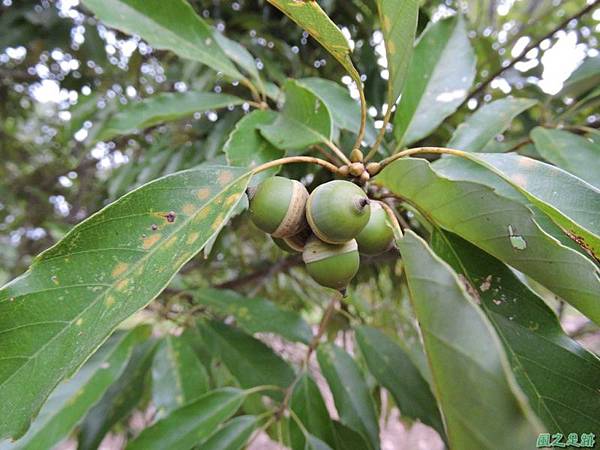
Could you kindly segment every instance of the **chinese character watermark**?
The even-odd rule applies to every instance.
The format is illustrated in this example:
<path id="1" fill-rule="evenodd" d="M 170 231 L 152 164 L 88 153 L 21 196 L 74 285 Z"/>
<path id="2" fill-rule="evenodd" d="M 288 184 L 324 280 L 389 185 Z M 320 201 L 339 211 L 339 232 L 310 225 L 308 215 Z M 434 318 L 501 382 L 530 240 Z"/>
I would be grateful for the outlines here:
<path id="1" fill-rule="evenodd" d="M 595 433 L 582 433 L 579 435 L 576 433 L 569 433 L 566 437 L 561 433 L 540 433 L 535 444 L 537 448 L 595 448 Z"/>

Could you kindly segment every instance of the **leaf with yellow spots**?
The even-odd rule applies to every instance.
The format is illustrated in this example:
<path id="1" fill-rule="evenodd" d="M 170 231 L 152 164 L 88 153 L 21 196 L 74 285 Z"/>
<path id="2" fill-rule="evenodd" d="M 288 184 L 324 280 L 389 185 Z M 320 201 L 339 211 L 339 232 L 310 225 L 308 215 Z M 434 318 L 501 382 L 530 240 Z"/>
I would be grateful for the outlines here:
<path id="1" fill-rule="evenodd" d="M 125 368 L 135 346 L 150 337 L 152 327 L 142 326 L 126 332 L 118 332 L 112 335 L 92 356 L 77 373 L 73 378 L 59 385 L 53 392 L 28 431 L 22 438 L 11 444 L 3 443 L 2 448 L 6 450 L 15 449 L 51 448 L 67 437 L 92 406 L 99 401 L 112 384 L 119 378 Z"/>
<path id="2" fill-rule="evenodd" d="M 251 176 L 247 169 L 224 166 L 206 166 L 169 175 L 140 187 L 93 215 L 70 231 L 59 243 L 37 257 L 26 273 L 0 289 L 0 346 L 2 353 L 0 360 L 0 404 L 12 413 L 0 415 L 0 438 L 8 436 L 17 437 L 25 432 L 31 419 L 60 380 L 72 374 L 107 337 L 115 327 L 158 295 L 182 265 L 200 251 L 227 223 L 242 198 Z M 157 225 L 157 213 L 165 217 L 165 224 Z"/>
<path id="3" fill-rule="evenodd" d="M 209 385 L 208 374 L 192 348 L 184 338 L 176 336 L 168 335 L 160 343 L 154 358 L 152 369 L 152 395 L 153 403 L 157 409 L 157 419 L 164 417 L 172 411 L 187 404 L 196 399 L 208 391 Z"/>

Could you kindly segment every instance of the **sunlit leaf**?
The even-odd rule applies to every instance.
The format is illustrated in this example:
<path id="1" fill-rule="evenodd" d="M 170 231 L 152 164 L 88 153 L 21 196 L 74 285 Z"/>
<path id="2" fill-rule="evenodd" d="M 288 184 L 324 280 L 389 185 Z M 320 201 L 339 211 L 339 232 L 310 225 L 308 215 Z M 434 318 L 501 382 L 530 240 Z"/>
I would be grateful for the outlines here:
<path id="1" fill-rule="evenodd" d="M 446 19 L 430 24 L 420 37 L 415 48 L 404 90 L 394 118 L 394 134 L 397 140 L 407 145 L 425 137 L 438 127 L 445 118 L 452 114 L 465 98 L 475 76 L 475 57 L 467 36 L 467 31 L 463 20 L 460 16 Z"/>
<path id="2" fill-rule="evenodd" d="M 432 253 L 425 242 L 411 231 L 407 231 L 403 238 L 397 242 L 403 258 L 412 303 L 421 331 L 433 378 L 434 386 L 445 420 L 450 447 L 463 449 L 500 448 L 530 448 L 540 430 L 537 420 L 527 404 L 510 371 L 502 346 L 493 328 L 478 307 L 469 297 L 459 279 L 449 266 Z"/>
<path id="3" fill-rule="evenodd" d="M 128 194 L 78 225 L 56 245 L 38 257 L 24 275 L 0 289 L 0 346 L 3 350 L 3 357 L 0 361 L 0 403 L 12 413 L 0 416 L 0 436 L 17 436 L 25 431 L 30 420 L 59 381 L 73 373 L 104 340 L 118 324 L 151 301 L 162 290 L 179 268 L 197 253 L 212 236 L 219 232 L 244 193 L 250 176 L 245 169 L 219 166 L 210 166 L 173 174 L 152 182 Z"/>

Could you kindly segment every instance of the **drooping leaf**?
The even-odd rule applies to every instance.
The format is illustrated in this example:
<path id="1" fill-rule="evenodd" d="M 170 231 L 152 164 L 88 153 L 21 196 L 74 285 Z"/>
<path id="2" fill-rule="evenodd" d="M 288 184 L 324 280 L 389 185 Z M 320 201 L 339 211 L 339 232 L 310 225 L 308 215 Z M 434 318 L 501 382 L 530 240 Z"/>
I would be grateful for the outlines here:
<path id="1" fill-rule="evenodd" d="M 364 326 L 356 328 L 356 339 L 357 343 L 370 371 L 381 385 L 391 393 L 402 415 L 422 422 L 434 428 L 440 435 L 444 437 L 444 428 L 437 404 L 428 384 L 410 358 L 398 344 L 375 328 Z"/>
<path id="2" fill-rule="evenodd" d="M 484 105 L 464 122 L 458 126 L 446 147 L 463 150 L 470 152 L 479 152 L 498 135 L 502 134 L 511 124 L 512 120 L 524 111 L 536 104 L 536 101 L 531 99 L 507 97 Z"/>
<path id="3" fill-rule="evenodd" d="M 174 410 L 196 399 L 208 391 L 209 387 L 208 374 L 192 348 L 185 340 L 180 337 L 168 335 L 161 342 L 155 355 L 152 367 L 152 397 L 154 405 L 157 409 L 157 418 L 160 418 Z"/>
<path id="4" fill-rule="evenodd" d="M 296 80 L 300 85 L 308 89 L 323 101 L 330 112 L 335 126 L 353 133 L 357 133 L 360 127 L 360 104 L 351 97 L 348 89 L 333 81 L 321 78 L 312 77 Z M 366 124 L 365 141 L 369 146 L 375 141 L 377 132 L 371 119 L 369 117 Z"/>
<path id="5" fill-rule="evenodd" d="M 335 450 L 365 450 L 370 448 L 369 444 L 366 438 L 362 435 L 338 421 L 333 422 L 334 427 L 335 445 Z"/>
<path id="6" fill-rule="evenodd" d="M 135 348 L 131 358 L 121 376 L 106 392 L 102 398 L 87 414 L 80 427 L 78 435 L 78 449 L 85 450 L 92 450 L 97 449 L 108 431 L 116 424 L 127 417 L 141 402 L 149 385 L 150 379 L 149 373 L 156 347 L 156 341 L 149 340 Z"/>
<path id="7" fill-rule="evenodd" d="M 3 350 L 3 357 L 0 361 L 0 403 L 12 412 L 0 417 L 0 436 L 17 436 L 25 431 L 30 420 L 59 381 L 73 372 L 106 338 L 118 324 L 148 303 L 161 291 L 180 267 L 196 254 L 213 235 L 219 232 L 246 189 L 250 175 L 243 169 L 219 166 L 208 166 L 171 175 L 152 182 L 128 194 L 78 225 L 56 245 L 36 258 L 27 273 L 0 289 L 0 346 Z M 45 370 L 33 370 L 42 366 Z"/>
<path id="8" fill-rule="evenodd" d="M 35 449 L 44 450 L 53 447 L 68 436 L 73 429 L 83 418 L 92 406 L 99 401 L 110 386 L 117 381 L 127 364 L 133 349 L 136 345 L 150 336 L 151 328 L 143 325 L 128 332 L 114 334 L 90 359 L 77 373 L 73 378 L 60 384 L 53 392 L 28 431 L 23 437 L 14 443 L 4 442 L 0 444 L 0 449 L 4 450 L 19 449 Z"/>
<path id="9" fill-rule="evenodd" d="M 140 433 L 140 435 L 127 446 L 127 450 L 162 450 L 166 449 L 175 450 L 187 450 L 200 442 L 215 431 L 219 425 L 232 416 L 240 407 L 245 397 L 244 392 L 238 389 L 230 388 L 223 388 L 206 393 L 195 401 L 174 411 L 166 417 Z"/>
<path id="10" fill-rule="evenodd" d="M 312 332 L 308 324 L 296 312 L 279 308 L 274 302 L 261 298 L 249 298 L 241 296 L 233 291 L 206 288 L 194 291 L 194 300 L 201 304 L 207 305 L 213 310 L 221 314 L 231 315 L 235 317 L 237 325 L 249 333 L 268 332 L 279 334 L 289 340 L 309 344 L 312 339 Z"/>
<path id="11" fill-rule="evenodd" d="M 305 441 L 304 450 L 332 450 L 331 447 L 321 440 L 311 434 L 308 434 Z"/>
<path id="12" fill-rule="evenodd" d="M 360 433 L 369 443 L 369 448 L 373 450 L 379 449 L 379 429 L 373 402 L 363 376 L 352 357 L 342 349 L 332 344 L 326 344 L 319 347 L 317 352 L 318 362 L 332 392 L 336 407 L 342 423 Z"/>
<path id="13" fill-rule="evenodd" d="M 285 84 L 285 92 L 286 100 L 283 110 L 271 124 L 259 126 L 263 136 L 276 147 L 287 150 L 289 154 L 299 154 L 309 146 L 314 144 L 325 143 L 331 139 L 332 129 L 332 120 L 331 115 L 326 105 L 317 96 L 294 80 L 288 80 Z"/>
<path id="14" fill-rule="evenodd" d="M 255 59 L 251 53 L 244 46 L 220 33 L 215 31 L 214 36 L 218 44 L 226 55 L 247 73 L 254 79 L 256 87 L 262 92 L 266 91 L 265 90 L 264 84 L 257 67 Z"/>
<path id="15" fill-rule="evenodd" d="M 333 424 L 320 391 L 315 381 L 307 374 L 303 374 L 296 383 L 290 401 L 290 408 L 296 415 L 306 429 L 315 437 L 331 446 L 335 446 L 335 441 L 333 431 Z M 306 440 L 304 434 L 295 421 L 290 421 L 290 435 L 291 445 L 293 450 L 303 450 Z"/>
<path id="16" fill-rule="evenodd" d="M 590 140 L 563 130 L 547 129 L 541 127 L 537 127 L 532 130 L 530 135 L 535 145 L 536 149 L 542 157 L 551 163 L 581 178 L 587 182 L 600 189 L 600 178 L 598 175 L 600 172 L 600 145 L 596 144 Z"/>
<path id="17" fill-rule="evenodd" d="M 232 419 L 227 422 L 211 436 L 199 446 L 203 450 L 242 450 L 258 424 L 257 417 L 247 416 L 239 416 Z"/>
<path id="18" fill-rule="evenodd" d="M 589 429 L 597 429 L 600 424 L 600 393 L 598 389 L 600 377 L 600 359 L 587 351 L 577 342 L 566 335 L 554 313 L 541 298 L 521 282 L 513 272 L 501 262 L 456 236 L 444 231 L 436 231 L 432 238 L 433 249 L 467 280 L 473 291 L 477 293 L 484 311 L 501 339 L 517 380 L 529 400 L 532 407 L 543 422 L 545 427 L 567 435 L 571 432 L 582 433 Z"/>
<path id="19" fill-rule="evenodd" d="M 465 98 L 475 76 L 475 57 L 469 42 L 465 25 L 462 17 L 452 17 L 429 25 L 420 37 L 415 48 L 402 97 L 398 105 L 394 120 L 394 134 L 397 140 L 407 145 L 425 137 L 438 127 L 445 118 L 452 114 Z"/>
<path id="20" fill-rule="evenodd" d="M 316 1 L 278 0 L 267 0 L 280 10 L 305 30 L 318 42 L 342 65 L 355 81 L 360 82 L 358 74 L 352 63 L 350 56 L 351 49 L 347 40 L 340 30 L 321 8 Z"/>
<path id="21" fill-rule="evenodd" d="M 256 110 L 245 116 L 238 122 L 225 143 L 223 149 L 227 156 L 227 160 L 230 165 L 242 167 L 255 167 L 263 163 L 282 157 L 284 152 L 274 146 L 263 137 L 258 130 L 260 126 L 271 124 L 276 119 L 277 114 L 270 110 Z M 259 173 L 254 181 L 269 174 L 267 172 L 273 173 L 278 169 L 270 169 L 272 170 Z"/>
<path id="22" fill-rule="evenodd" d="M 567 232 L 569 236 L 596 258 L 600 258 L 600 191 L 592 186 L 560 169 L 536 160 L 515 154 L 480 154 L 473 157 L 473 161 L 478 164 L 482 164 L 496 173 L 518 190 L 533 204 L 550 217 Z M 459 158 L 451 157 L 433 165 L 439 170 L 442 166 L 444 173 L 448 173 L 452 168 L 464 167 L 465 172 L 469 170 L 471 164 Z"/>
<path id="23" fill-rule="evenodd" d="M 488 186 L 459 179 L 450 179 L 440 173 L 426 161 L 420 159 L 402 158 L 389 165 L 375 178 L 376 182 L 409 201 L 440 227 L 455 233 L 536 280 L 571 304 L 597 323 L 600 323 L 600 283 L 597 266 L 577 251 L 565 246 L 542 230 L 530 210 L 525 205 L 500 195 Z"/>
<path id="24" fill-rule="evenodd" d="M 390 108 L 395 104 L 403 89 L 410 65 L 414 46 L 415 35 L 418 21 L 419 2 L 415 0 L 402 1 L 390 0 L 377 0 L 378 13 L 386 49 L 388 77 L 387 94 L 387 103 Z"/>
<path id="25" fill-rule="evenodd" d="M 198 324 L 203 339 L 214 358 L 219 359 L 237 380 L 243 388 L 248 388 L 265 385 L 275 385 L 286 388 L 294 381 L 294 373 L 291 367 L 265 344 L 251 336 L 235 328 L 226 325 L 220 322 L 208 322 Z M 272 396 L 279 398 L 281 393 L 275 392 Z"/>
<path id="26" fill-rule="evenodd" d="M 197 15 L 189 3 L 184 0 L 171 0 L 167 3 L 160 0 L 83 0 L 84 5 L 88 8 L 101 20 L 107 25 L 118 29 L 126 33 L 140 36 L 156 49 L 164 49 L 169 50 L 184 58 L 200 62 L 235 79 L 242 79 L 243 77 L 228 58 L 216 41 L 213 29 Z"/>
<path id="27" fill-rule="evenodd" d="M 450 447 L 463 449 L 530 448 L 540 430 L 537 420 L 524 398 L 513 377 L 500 342 L 491 325 L 476 304 L 471 300 L 453 270 L 432 252 L 424 241 L 410 230 L 397 243 L 403 258 L 412 304 L 420 327 L 434 382 L 434 389 L 444 415 Z"/>
<path id="28" fill-rule="evenodd" d="M 95 135 L 95 140 L 108 140 L 117 136 L 129 134 L 160 123 L 180 119 L 190 116 L 194 113 L 236 105 L 243 103 L 242 99 L 231 95 L 202 92 L 180 92 L 175 93 L 161 93 L 138 102 L 127 105 L 103 124 L 101 129 Z"/>
<path id="29" fill-rule="evenodd" d="M 599 85 L 600 81 L 600 56 L 587 57 L 582 64 L 573 72 L 564 84 L 560 94 L 576 97 Z"/>

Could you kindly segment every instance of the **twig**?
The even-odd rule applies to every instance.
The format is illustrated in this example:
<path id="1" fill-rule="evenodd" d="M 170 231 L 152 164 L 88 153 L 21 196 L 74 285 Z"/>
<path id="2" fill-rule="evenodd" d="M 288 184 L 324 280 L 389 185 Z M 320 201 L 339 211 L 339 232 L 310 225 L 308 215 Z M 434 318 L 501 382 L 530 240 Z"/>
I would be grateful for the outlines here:
<path id="1" fill-rule="evenodd" d="M 294 156 L 277 159 L 270 161 L 254 168 L 252 172 L 255 174 L 268 169 L 278 166 L 286 164 L 295 163 L 310 163 L 322 166 L 333 173 L 337 173 L 337 167 L 333 164 L 327 161 L 318 158 L 307 156 Z"/>
<path id="2" fill-rule="evenodd" d="M 459 150 L 441 147 L 418 147 L 414 148 L 411 148 L 395 154 L 385 159 L 380 162 L 381 168 L 385 167 L 392 162 L 400 158 L 410 156 L 414 154 L 450 154 L 456 156 L 464 157 L 468 156 L 466 152 Z"/>
<path id="3" fill-rule="evenodd" d="M 473 98 L 483 91 L 491 82 L 505 71 L 513 66 L 524 58 L 527 53 L 536 48 L 545 40 L 553 36 L 558 31 L 567 26 L 569 22 L 582 16 L 594 9 L 600 2 L 600 0 L 597 0 L 588 5 L 577 13 L 567 18 L 549 32 L 529 45 L 516 57 L 511 60 L 508 64 L 504 65 L 479 84 L 477 88 L 472 91 L 459 106 L 457 109 L 459 109 L 463 106 L 472 98 Z"/>
<path id="4" fill-rule="evenodd" d="M 215 288 L 222 289 L 235 289 L 262 279 L 267 278 L 276 274 L 288 271 L 291 267 L 299 266 L 302 262 L 301 258 L 298 255 L 294 255 L 283 259 L 273 265 L 269 262 L 265 262 L 268 266 L 257 270 L 249 274 L 216 285 Z"/>

